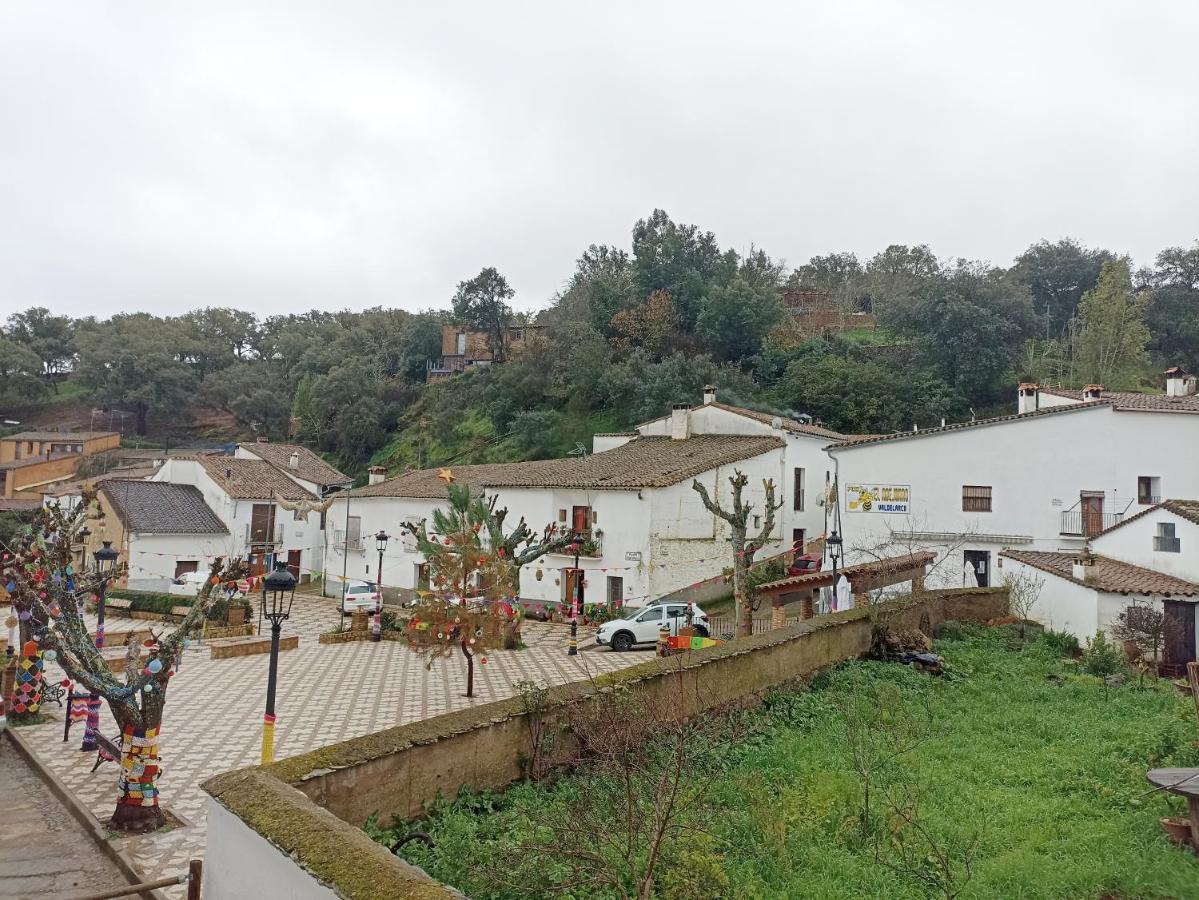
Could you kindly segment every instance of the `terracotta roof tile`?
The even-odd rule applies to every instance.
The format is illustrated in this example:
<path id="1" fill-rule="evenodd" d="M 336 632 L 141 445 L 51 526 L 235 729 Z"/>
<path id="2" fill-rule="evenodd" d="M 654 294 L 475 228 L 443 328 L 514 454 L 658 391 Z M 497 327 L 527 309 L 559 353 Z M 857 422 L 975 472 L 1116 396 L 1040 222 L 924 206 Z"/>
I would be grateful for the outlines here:
<path id="1" fill-rule="evenodd" d="M 1103 391 L 1100 397 L 1101 402 L 1108 402 L 1118 410 L 1133 411 L 1149 411 L 1199 413 L 1199 394 L 1181 397 L 1171 397 L 1161 393 L 1154 394 L 1137 392 Z M 1082 400 L 1083 392 L 1079 390 L 1042 388 L 1040 392 L 1077 400 Z"/>
<path id="2" fill-rule="evenodd" d="M 1101 534 L 1107 534 L 1156 511 L 1163 509 L 1167 510 L 1194 523 L 1199 525 L 1199 501 L 1189 500 L 1169 499 L 1150 506 L 1129 517 L 1122 520 L 1105 529 Z"/>
<path id="3" fill-rule="evenodd" d="M 206 503 L 200 490 L 196 486 L 153 481 L 108 481 L 99 490 L 108 498 L 117 514 L 130 532 L 169 534 L 228 534 L 227 528 Z"/>
<path id="4" fill-rule="evenodd" d="M 200 455 L 195 458 L 215 483 L 233 499 L 271 500 L 276 494 L 289 501 L 314 499 L 315 495 L 300 485 L 269 462 L 255 459 L 242 459 L 226 456 L 210 456 Z"/>
<path id="5" fill-rule="evenodd" d="M 26 431 L 0 438 L 5 441 L 53 441 L 63 439 L 69 439 L 73 441 L 88 440 L 103 437 L 118 436 L 120 432 L 110 431 Z"/>
<path id="6" fill-rule="evenodd" d="M 916 553 L 853 565 L 838 569 L 838 578 L 843 574 L 852 581 L 855 575 L 883 574 L 930 564 L 936 559 L 936 554 L 928 550 Z M 778 593 L 808 586 L 815 587 L 825 583 L 830 583 L 832 572 L 831 568 L 815 572 L 809 572 L 763 584 L 757 588 L 759 593 Z"/>
<path id="7" fill-rule="evenodd" d="M 731 464 L 784 447 L 783 439 L 771 436 L 713 435 L 695 435 L 684 440 L 673 440 L 667 437 L 638 437 L 616 448 L 584 457 L 501 464 L 454 466 L 452 471 L 457 482 L 487 488 L 548 487 L 589 489 L 633 489 L 674 485 L 717 467 Z M 409 473 L 349 492 L 354 497 L 380 496 L 389 497 L 442 498 L 446 497 L 446 486 L 438 477 L 437 468 Z"/>
<path id="8" fill-rule="evenodd" d="M 1112 404 L 1105 400 L 1043 408 L 1035 411 L 1022 414 L 1012 414 L 914 431 L 905 431 L 882 435 L 862 436 L 852 436 L 842 443 L 829 445 L 829 451 L 849 449 L 868 444 L 909 439 L 915 439 L 974 428 L 1010 422 L 1034 419 L 1042 417 L 1098 408 L 1110 408 Z"/>
<path id="9" fill-rule="evenodd" d="M 1073 574 L 1074 555 L 1055 552 L 1003 550 L 1000 555 L 1025 564 L 1072 582 L 1107 593 L 1173 596 L 1199 596 L 1199 585 L 1182 579 L 1149 569 L 1101 556 L 1095 556 L 1096 577 L 1094 581 L 1085 581 L 1075 578 Z"/>
<path id="10" fill-rule="evenodd" d="M 302 479 L 324 487 L 347 485 L 352 483 L 354 479 L 338 470 L 308 448 L 300 445 L 265 442 L 261 443 L 245 443 L 238 445 L 243 449 L 280 468 L 284 469 Z M 294 453 L 298 455 L 298 468 L 291 470 L 291 458 Z"/>

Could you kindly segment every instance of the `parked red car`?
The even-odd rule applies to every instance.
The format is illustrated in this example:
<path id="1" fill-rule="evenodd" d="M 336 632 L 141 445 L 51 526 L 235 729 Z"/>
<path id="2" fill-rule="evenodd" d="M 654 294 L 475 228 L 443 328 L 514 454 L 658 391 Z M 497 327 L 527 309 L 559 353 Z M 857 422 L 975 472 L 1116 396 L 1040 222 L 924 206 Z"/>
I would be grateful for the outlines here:
<path id="1" fill-rule="evenodd" d="M 822 555 L 809 553 L 797 556 L 787 571 L 788 577 L 791 577 L 820 571 L 822 564 Z"/>

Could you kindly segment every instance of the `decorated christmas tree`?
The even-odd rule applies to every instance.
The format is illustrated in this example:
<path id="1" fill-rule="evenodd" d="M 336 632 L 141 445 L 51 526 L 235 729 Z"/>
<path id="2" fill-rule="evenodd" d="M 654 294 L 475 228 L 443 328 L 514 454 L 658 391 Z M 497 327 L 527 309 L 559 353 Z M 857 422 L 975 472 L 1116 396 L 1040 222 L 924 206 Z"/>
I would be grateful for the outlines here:
<path id="1" fill-rule="evenodd" d="M 128 646 L 124 676 L 115 675 L 86 627 L 79 598 L 95 595 L 104 580 L 122 576 L 123 565 L 104 576 L 76 570 L 72 552 L 94 498 L 88 494 L 74 510 L 65 512 L 55 507 L 42 508 L 31 527 L 13 543 L 0 551 L 0 574 L 27 640 L 22 650 L 23 657 L 33 660 L 28 672 L 40 671 L 46 663 L 57 662 L 72 681 L 106 700 L 120 729 L 120 771 L 117 804 L 110 823 L 115 830 L 148 831 L 164 824 L 156 786 L 160 769 L 158 743 L 167 691 L 183 641 L 200 628 L 209 606 L 225 582 L 238 579 L 246 573 L 240 560 L 224 566 L 218 559 L 186 617 L 172 632 L 164 636 L 152 632 L 149 641 Z M 25 707 L 33 696 L 28 686 L 23 697 Z"/>
<path id="2" fill-rule="evenodd" d="M 523 611 L 517 601 L 520 566 L 571 542 L 569 536 L 552 537 L 548 526 L 539 541 L 522 518 L 512 533 L 504 534 L 503 525 L 507 509 L 496 509 L 496 498 L 472 494 L 470 487 L 453 483 L 453 474 L 444 469 L 441 477 L 447 484 L 449 508 L 433 510 L 431 532 L 425 522 L 409 527 L 428 565 L 430 591 L 419 598 L 408 626 L 408 642 L 415 651 L 429 654 L 430 660 L 459 650 L 467 661 L 467 697 L 473 696 L 474 657 L 487 650 L 500 648 L 515 641 Z"/>

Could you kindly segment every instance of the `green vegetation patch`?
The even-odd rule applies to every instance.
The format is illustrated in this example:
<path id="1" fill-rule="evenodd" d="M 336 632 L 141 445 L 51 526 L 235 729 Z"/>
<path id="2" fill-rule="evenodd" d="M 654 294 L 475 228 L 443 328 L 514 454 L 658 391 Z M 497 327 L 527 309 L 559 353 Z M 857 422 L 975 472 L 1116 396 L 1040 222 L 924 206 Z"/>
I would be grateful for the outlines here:
<path id="1" fill-rule="evenodd" d="M 725 897 L 916 898 L 935 896 L 991 898 L 1199 897 L 1199 860 L 1166 841 L 1158 817 L 1180 814 L 1180 802 L 1148 791 L 1145 772 L 1156 766 L 1199 766 L 1198 731 L 1193 703 L 1168 684 L 1108 686 L 1062 658 L 1052 636 L 1024 647 L 1009 629 L 945 628 L 936 649 L 946 657 L 946 676 L 937 679 L 896 664 L 854 661 L 817 677 L 806 689 L 774 691 L 761 708 L 729 719 L 739 738 L 711 745 L 688 773 L 689 784 L 701 783 L 703 803 L 687 814 L 688 827 L 665 841 L 653 895 L 678 898 Z M 400 852 L 434 876 L 478 898 L 545 897 L 577 864 L 561 856 L 528 853 L 529 846 L 554 844 L 562 810 L 580 802 L 582 778 L 567 775 L 554 783 L 522 784 L 501 794 L 473 795 L 436 807 L 423 827 L 434 846 L 410 840 Z M 586 788 L 615 833 L 622 825 L 619 783 L 587 778 Z M 871 810 L 864 814 L 864 781 L 854 756 L 874 757 Z M 393 831 L 367 830 L 388 845 L 414 828 L 402 824 Z M 617 896 L 617 891 L 580 884 L 572 896 Z"/>

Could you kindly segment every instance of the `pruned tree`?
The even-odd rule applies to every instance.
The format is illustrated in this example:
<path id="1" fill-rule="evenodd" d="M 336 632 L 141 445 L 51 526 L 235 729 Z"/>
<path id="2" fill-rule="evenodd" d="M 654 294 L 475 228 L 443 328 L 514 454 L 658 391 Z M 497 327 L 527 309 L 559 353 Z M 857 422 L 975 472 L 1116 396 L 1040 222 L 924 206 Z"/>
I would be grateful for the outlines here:
<path id="1" fill-rule="evenodd" d="M 130 644 L 123 678 L 114 673 L 90 635 L 78 600 L 99 591 L 103 577 L 75 570 L 72 549 L 85 522 L 94 497 L 90 494 L 70 512 L 51 507 L 40 509 L 31 529 L 6 548 L 1 567 L 10 599 L 25 624 L 43 662 L 57 661 L 70 679 L 106 700 L 121 731 L 121 770 L 117 803 L 109 825 L 120 831 L 148 831 L 163 825 L 157 786 L 160 764 L 158 746 L 167 691 L 183 641 L 201 628 L 209 606 L 226 582 L 243 578 L 248 568 L 238 559 L 228 564 L 215 560 L 209 578 L 181 623 L 167 635 L 156 634 L 144 645 Z M 123 573 L 123 565 L 104 577 L 119 578 Z"/>
<path id="2" fill-rule="evenodd" d="M 1025 627 L 1045 585 L 1045 577 L 1028 567 L 1022 567 L 1017 574 L 1006 573 L 1004 581 L 1009 593 L 1009 614 L 1016 618 L 1022 641 L 1025 637 Z"/>
<path id="3" fill-rule="evenodd" d="M 1164 660 L 1166 644 L 1178 632 L 1178 626 L 1160 609 L 1145 603 L 1135 602 L 1123 610 L 1109 628 L 1113 637 L 1125 644 L 1126 653 L 1131 657 L 1138 656 L 1137 662 L 1147 658 L 1149 666 L 1138 666 L 1142 679 L 1146 668 L 1151 669 L 1156 677 L 1158 668 Z"/>
<path id="4" fill-rule="evenodd" d="M 502 526 L 508 510 L 496 508 L 496 498 L 472 494 L 470 486 L 453 484 L 453 474 L 446 469 L 442 476 L 447 483 L 449 507 L 436 509 L 432 512 L 432 534 L 425 520 L 403 526 L 414 538 L 429 567 L 430 592 L 418 599 L 407 629 L 409 645 L 432 660 L 460 650 L 467 663 L 467 697 L 473 696 L 474 657 L 480 652 L 515 643 L 522 613 L 516 601 L 520 566 L 568 543 L 571 537 L 551 538 L 549 526 L 538 541 L 522 518 L 514 530 L 506 535 Z"/>
<path id="5" fill-rule="evenodd" d="M 763 479 L 763 486 L 765 495 L 762 527 L 753 538 L 748 538 L 748 523 L 754 507 L 744 502 L 743 494 L 749 478 L 739 470 L 735 470 L 729 481 L 732 497 L 732 507 L 727 509 L 720 502 L 719 493 L 714 500 L 700 480 L 693 480 L 692 487 L 700 496 L 705 508 L 728 524 L 733 555 L 733 575 L 734 595 L 739 637 L 752 635 L 754 602 L 753 590 L 749 582 L 749 572 L 757 552 L 772 540 L 775 523 L 775 513 L 783 504 L 775 502 L 775 486 L 772 479 Z"/>

